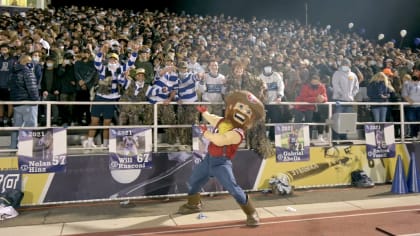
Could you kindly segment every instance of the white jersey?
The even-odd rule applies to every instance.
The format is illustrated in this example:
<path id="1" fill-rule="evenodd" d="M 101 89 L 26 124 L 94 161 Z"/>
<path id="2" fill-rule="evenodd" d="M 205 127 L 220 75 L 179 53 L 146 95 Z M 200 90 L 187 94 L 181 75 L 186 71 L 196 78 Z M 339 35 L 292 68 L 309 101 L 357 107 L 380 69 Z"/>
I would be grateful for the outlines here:
<path id="1" fill-rule="evenodd" d="M 285 89 L 284 82 L 282 77 L 279 73 L 275 72 L 274 71 L 271 75 L 267 76 L 263 74 L 263 73 L 259 75 L 259 79 L 263 81 L 265 86 L 267 90 L 267 103 L 275 102 L 279 97 L 283 97 L 284 95 L 284 87 Z"/>
<path id="2" fill-rule="evenodd" d="M 221 74 L 217 74 L 216 78 L 208 73 L 207 72 L 204 76 L 204 80 L 198 84 L 198 88 L 203 95 L 202 96 L 202 101 L 211 102 L 223 102 L 223 95 L 225 91 L 225 76 Z"/>

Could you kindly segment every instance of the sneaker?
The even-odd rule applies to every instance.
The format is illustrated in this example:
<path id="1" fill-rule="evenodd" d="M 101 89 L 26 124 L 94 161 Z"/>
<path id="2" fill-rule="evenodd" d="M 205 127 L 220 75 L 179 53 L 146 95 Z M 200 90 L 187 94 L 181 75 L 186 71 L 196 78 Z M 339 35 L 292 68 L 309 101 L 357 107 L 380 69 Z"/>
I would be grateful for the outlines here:
<path id="1" fill-rule="evenodd" d="M 356 187 L 365 188 L 373 187 L 375 185 L 371 178 L 362 170 L 356 170 L 351 173 L 352 184 Z"/>
<path id="2" fill-rule="evenodd" d="M 85 148 L 94 148 L 98 147 L 92 142 L 87 141 L 89 140 L 85 140 L 82 142 L 82 146 Z"/>
<path id="3" fill-rule="evenodd" d="M 318 140 L 320 142 L 326 142 L 326 141 L 321 133 L 320 135 L 319 133 L 317 141 Z"/>
<path id="4" fill-rule="evenodd" d="M 4 220 L 16 217 L 20 214 L 11 206 L 0 206 L 0 220 Z"/>

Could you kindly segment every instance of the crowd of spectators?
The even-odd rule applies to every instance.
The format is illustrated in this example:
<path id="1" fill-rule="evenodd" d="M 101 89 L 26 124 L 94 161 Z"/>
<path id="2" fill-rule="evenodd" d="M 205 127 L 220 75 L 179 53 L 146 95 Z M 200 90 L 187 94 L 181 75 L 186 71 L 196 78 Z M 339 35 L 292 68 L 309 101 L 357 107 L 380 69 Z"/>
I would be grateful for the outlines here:
<path id="1" fill-rule="evenodd" d="M 8 58 L 3 56 L 3 47 L 7 48 L 11 57 L 15 60 L 24 54 L 32 55 L 33 62 L 40 71 L 36 73 L 39 84 L 40 95 L 46 100 L 88 100 L 86 92 L 96 85 L 95 79 L 91 79 L 94 70 L 87 68 L 85 76 L 90 78 L 82 83 L 76 75 L 73 82 L 68 76 L 61 76 L 67 72 L 62 68 L 69 64 L 76 64 L 81 61 L 90 62 L 87 57 L 93 58 L 107 42 L 110 46 L 110 52 L 115 53 L 122 64 L 127 61 L 134 48 L 140 48 L 135 67 L 145 69 L 145 82 L 150 85 L 167 58 L 171 58 L 175 65 L 184 61 L 188 62 L 188 68 L 197 72 L 209 72 L 209 63 L 218 62 L 218 74 L 227 75 L 231 72 L 233 63 L 241 63 L 247 72 L 257 77 L 263 72 L 263 67 L 270 63 L 272 70 L 281 75 L 284 83 L 284 92 L 281 101 L 295 101 L 303 84 L 308 83 L 316 76 L 327 87 L 327 94 L 331 88 L 331 76 L 342 64 L 343 60 L 350 60 L 351 69 L 357 76 L 360 87 L 364 87 L 374 74 L 383 71 L 388 77 L 395 91 L 389 101 L 403 101 L 400 94 L 403 87 L 402 78 L 410 74 L 420 56 L 419 52 L 410 48 L 397 48 L 394 43 L 367 39 L 355 32 L 342 32 L 323 26 L 305 25 L 295 20 L 273 20 L 254 18 L 248 20 L 222 15 L 192 15 L 184 13 L 179 14 L 167 11 L 136 11 L 124 9 L 105 9 L 97 7 L 70 7 L 31 9 L 14 14 L 4 12 L 0 17 L 0 43 L 2 50 L 0 65 Z M 83 115 L 67 109 L 53 109 L 54 123 L 58 125 L 68 124 L 89 125 L 89 111 L 82 109 Z M 11 116 L 3 106 L 0 112 L 0 124 L 7 124 Z M 294 113 L 290 107 L 283 116 L 288 117 L 286 121 L 293 121 Z M 8 80 L 7 74 L 1 67 L 0 81 Z M 45 74 L 51 68 L 60 73 Z M 63 77 L 67 80 L 59 82 Z M 1 81 L 0 85 L 8 85 Z M 41 110 L 40 117 L 44 114 Z"/>

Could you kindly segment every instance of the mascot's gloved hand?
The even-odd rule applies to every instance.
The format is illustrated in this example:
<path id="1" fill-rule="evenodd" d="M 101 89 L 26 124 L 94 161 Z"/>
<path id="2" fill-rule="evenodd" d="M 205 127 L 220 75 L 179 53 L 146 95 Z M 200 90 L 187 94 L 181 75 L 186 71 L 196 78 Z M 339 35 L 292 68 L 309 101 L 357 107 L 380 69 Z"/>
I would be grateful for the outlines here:
<path id="1" fill-rule="evenodd" d="M 207 130 L 207 125 L 205 124 L 200 124 L 200 127 L 199 125 L 201 132 L 201 134 L 204 134 L 208 129 Z"/>
<path id="2" fill-rule="evenodd" d="M 202 105 L 198 105 L 197 107 L 196 105 L 196 109 L 201 113 L 203 113 L 207 111 L 207 107 Z"/>

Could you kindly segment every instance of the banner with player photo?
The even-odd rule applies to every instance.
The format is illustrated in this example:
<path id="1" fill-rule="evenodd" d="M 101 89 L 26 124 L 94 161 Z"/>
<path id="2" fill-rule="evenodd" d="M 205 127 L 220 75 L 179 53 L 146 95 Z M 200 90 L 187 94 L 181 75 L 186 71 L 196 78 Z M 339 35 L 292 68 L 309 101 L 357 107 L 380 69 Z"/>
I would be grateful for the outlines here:
<path id="1" fill-rule="evenodd" d="M 23 129 L 19 130 L 18 143 L 18 166 L 21 173 L 40 173 L 63 172 L 65 171 L 67 160 L 67 130 L 64 128 L 48 128 L 44 129 L 37 129 L 31 130 Z"/>
<path id="2" fill-rule="evenodd" d="M 365 127 L 366 149 L 367 153 L 367 159 L 384 158 L 388 158 L 395 157 L 396 153 L 395 148 L 394 124 L 366 124 Z"/>
<path id="3" fill-rule="evenodd" d="M 110 153 L 109 168 L 111 170 L 139 170 L 145 168 L 152 168 L 152 132 L 151 128 L 120 128 L 118 129 L 110 129 L 109 152 Z"/>
<path id="4" fill-rule="evenodd" d="M 309 129 L 309 125 L 301 124 L 280 124 L 275 126 L 275 137 L 276 159 L 277 162 L 285 162 L 308 161 L 309 159 L 309 150 L 310 146 Z"/>

